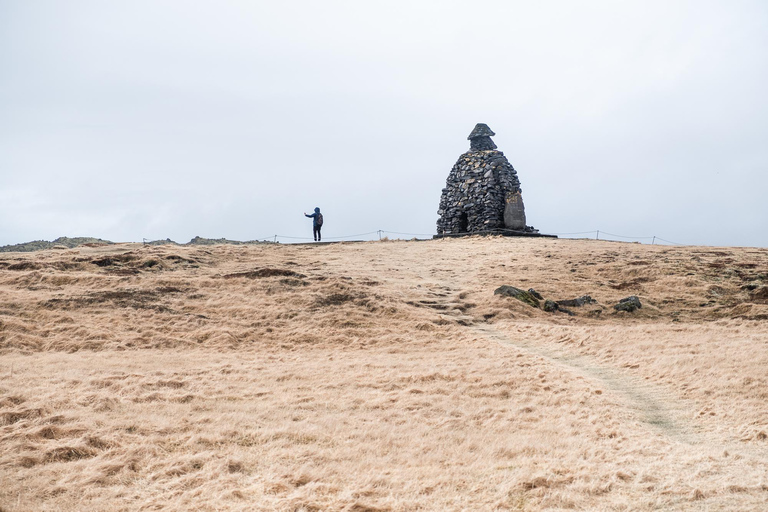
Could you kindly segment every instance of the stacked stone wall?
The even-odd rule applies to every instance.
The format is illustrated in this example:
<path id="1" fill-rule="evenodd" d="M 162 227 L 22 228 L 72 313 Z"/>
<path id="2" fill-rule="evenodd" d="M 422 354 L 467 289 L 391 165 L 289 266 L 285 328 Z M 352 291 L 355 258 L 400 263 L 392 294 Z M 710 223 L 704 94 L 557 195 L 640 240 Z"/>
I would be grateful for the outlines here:
<path id="1" fill-rule="evenodd" d="M 504 213 L 508 199 L 515 193 L 521 193 L 520 183 L 515 170 L 501 151 L 495 150 L 472 150 L 461 155 L 449 174 L 446 185 L 442 192 L 438 213 L 437 230 L 438 234 L 454 234 L 466 232 L 477 232 L 505 228 Z"/>

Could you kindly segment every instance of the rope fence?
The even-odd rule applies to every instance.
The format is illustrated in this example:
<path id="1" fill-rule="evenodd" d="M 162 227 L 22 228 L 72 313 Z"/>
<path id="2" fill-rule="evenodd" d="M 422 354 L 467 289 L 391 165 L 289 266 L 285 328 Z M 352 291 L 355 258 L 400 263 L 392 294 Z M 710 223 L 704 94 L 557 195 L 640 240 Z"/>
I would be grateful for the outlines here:
<path id="1" fill-rule="evenodd" d="M 688 245 L 664 239 L 656 235 L 648 236 L 632 236 L 616 234 L 598 230 L 592 230 L 590 231 L 560 233 L 546 233 L 560 237 L 571 238 L 587 238 L 587 236 L 578 237 L 574 235 L 594 235 L 594 239 L 608 241 L 636 241 L 640 243 L 648 243 L 653 246 L 661 242 L 666 244 L 682 246 Z M 349 235 L 330 237 L 323 237 L 323 241 L 341 241 L 353 239 L 361 237 L 369 237 L 368 241 L 377 239 L 372 235 L 378 235 L 378 239 L 389 238 L 389 235 L 393 235 L 415 237 L 424 237 L 424 239 L 431 239 L 435 233 L 421 233 L 399 232 L 379 229 L 381 230 Z M 277 243 L 282 240 L 290 241 L 291 240 L 313 242 L 313 237 L 299 237 L 275 234 L 270 236 L 256 238 L 254 241 L 272 242 Z M 521 232 L 501 229 L 493 232 L 504 231 L 508 231 L 513 234 Z M 610 240 L 613 238 L 621 240 Z"/>
<path id="2" fill-rule="evenodd" d="M 657 241 L 669 244 L 682 246 L 688 244 L 684 244 L 667 240 L 655 235 L 651 236 L 631 236 L 615 234 L 598 230 L 591 231 L 570 233 L 550 233 L 559 236 L 580 235 L 595 234 L 595 239 L 602 240 L 611 241 L 609 237 L 623 239 L 618 241 L 628 240 L 632 241 L 651 240 L 650 244 L 655 245 Z"/>
<path id="3" fill-rule="evenodd" d="M 630 241 L 655 245 L 660 242 L 671 245 L 681 246 L 688 245 L 664 239 L 658 236 L 633 236 L 621 235 L 598 230 L 576 232 L 558 233 L 547 233 L 542 235 L 554 235 L 565 238 L 591 238 L 594 234 L 594 239 L 606 241 Z M 348 235 L 329 237 L 323 237 L 323 241 L 371 241 L 375 240 L 389 239 L 389 235 L 406 236 L 421 240 L 432 239 L 435 233 L 420 233 L 398 232 L 379 229 L 375 231 Z M 283 241 L 290 243 L 305 243 L 314 241 L 312 237 L 306 237 L 275 234 L 254 239 L 249 242 L 266 242 L 279 243 Z M 492 231 L 475 233 L 479 234 L 498 234 L 502 232 L 507 232 L 512 235 L 525 235 L 525 232 L 516 231 L 507 229 L 497 229 Z M 144 238 L 142 243 L 165 242 L 160 240 L 152 241 Z M 366 239 L 358 240 L 362 237 L 369 237 Z"/>

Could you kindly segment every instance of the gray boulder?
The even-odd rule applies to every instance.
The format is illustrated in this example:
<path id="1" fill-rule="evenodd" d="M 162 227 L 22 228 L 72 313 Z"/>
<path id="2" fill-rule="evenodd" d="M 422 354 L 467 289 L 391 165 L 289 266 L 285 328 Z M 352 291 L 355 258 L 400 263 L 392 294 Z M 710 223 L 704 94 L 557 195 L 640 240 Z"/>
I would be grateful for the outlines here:
<path id="1" fill-rule="evenodd" d="M 559 306 L 558 306 L 557 302 L 550 300 L 546 300 L 543 306 L 543 310 L 547 312 L 555 312 L 559 310 Z"/>
<path id="2" fill-rule="evenodd" d="M 579 307 L 597 302 L 589 296 L 585 295 L 575 299 L 571 299 L 567 300 L 557 301 L 558 306 Z"/>
<path id="3" fill-rule="evenodd" d="M 538 308 L 540 307 L 539 299 L 529 292 L 512 286 L 503 285 L 494 291 L 494 295 L 501 295 L 515 298 L 533 307 Z"/>
<path id="4" fill-rule="evenodd" d="M 642 307 L 639 297 L 633 295 L 625 298 L 621 299 L 618 304 L 614 305 L 614 309 L 620 311 L 633 312 Z"/>

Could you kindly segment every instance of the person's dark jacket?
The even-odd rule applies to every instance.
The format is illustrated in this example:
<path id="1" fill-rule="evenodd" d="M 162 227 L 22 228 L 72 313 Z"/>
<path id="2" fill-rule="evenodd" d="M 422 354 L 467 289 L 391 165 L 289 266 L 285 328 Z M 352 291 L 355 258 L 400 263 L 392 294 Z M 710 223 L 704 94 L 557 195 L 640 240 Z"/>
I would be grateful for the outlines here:
<path id="1" fill-rule="evenodd" d="M 305 214 L 305 216 L 309 218 L 313 218 L 313 227 L 317 227 L 318 225 L 318 219 L 321 214 L 319 213 L 321 212 L 316 212 L 312 214 Z"/>

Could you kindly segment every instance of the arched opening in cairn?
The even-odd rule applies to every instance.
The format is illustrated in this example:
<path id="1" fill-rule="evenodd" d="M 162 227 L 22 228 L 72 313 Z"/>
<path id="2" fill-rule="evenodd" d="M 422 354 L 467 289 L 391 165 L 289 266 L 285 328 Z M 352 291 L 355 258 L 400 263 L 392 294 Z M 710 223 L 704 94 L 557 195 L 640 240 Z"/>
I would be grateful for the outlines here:
<path id="1" fill-rule="evenodd" d="M 519 179 L 515 170 L 508 160 L 491 139 L 495 134 L 486 124 L 478 123 L 469 136 L 470 150 L 460 156 L 450 172 L 441 196 L 438 213 L 437 230 L 438 236 L 469 233 L 494 232 L 502 234 L 523 235 L 538 234 L 538 230 L 526 225 L 526 220 Z"/>
<path id="2" fill-rule="evenodd" d="M 462 211 L 459 216 L 458 232 L 461 233 L 467 233 L 468 231 L 468 215 L 466 212 Z"/>

